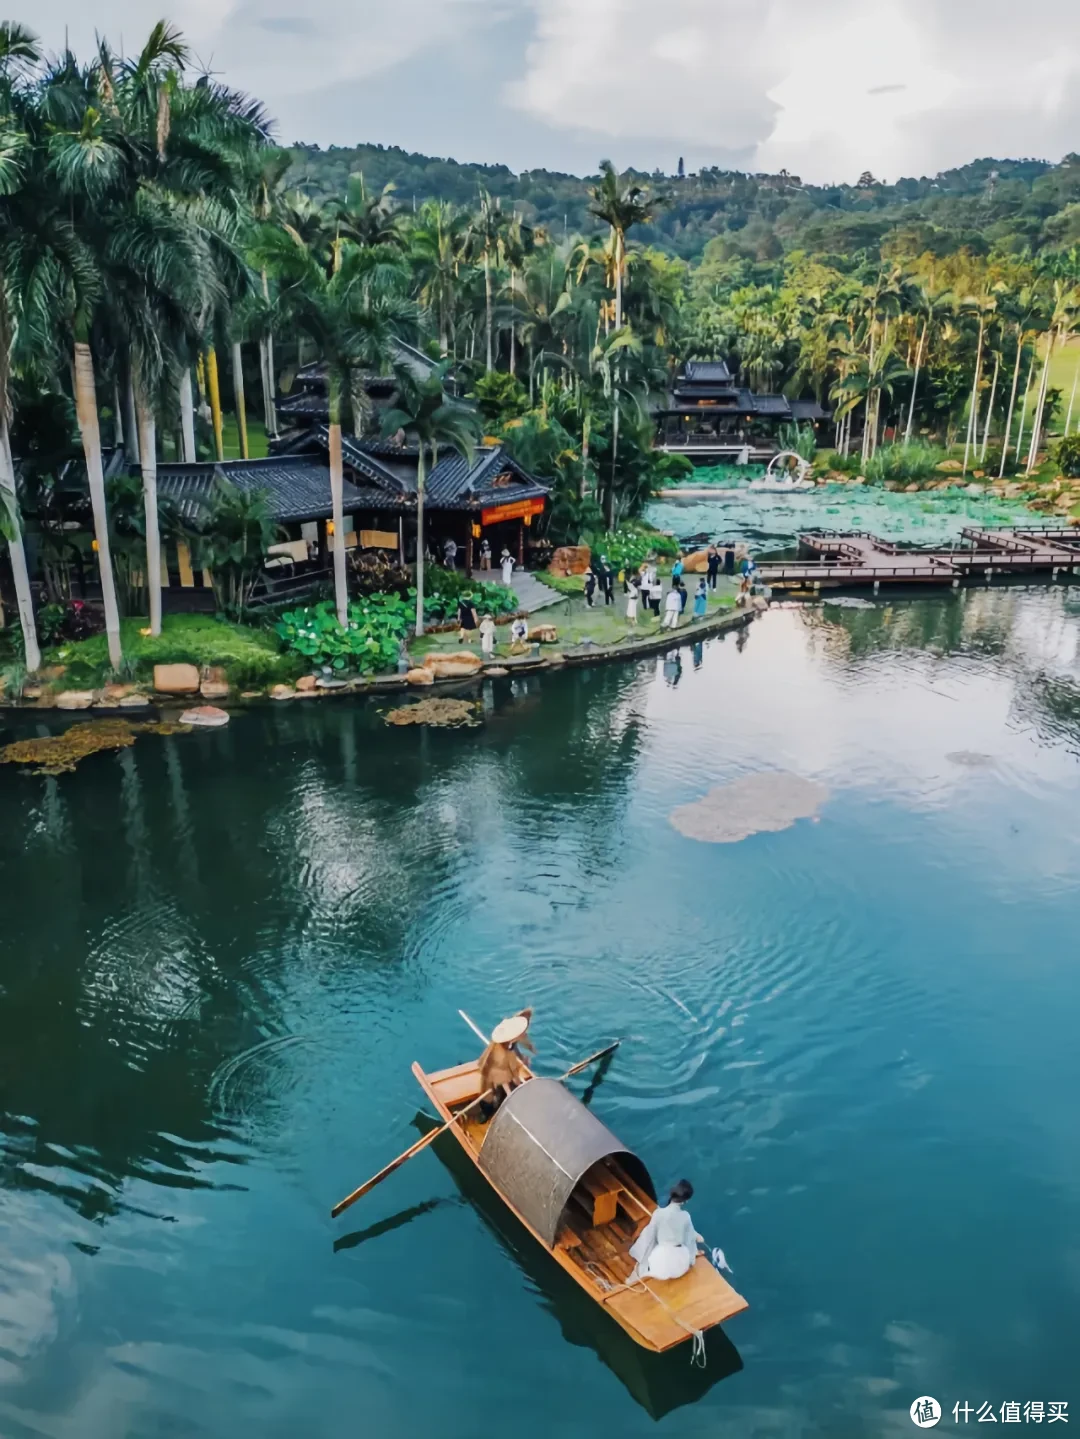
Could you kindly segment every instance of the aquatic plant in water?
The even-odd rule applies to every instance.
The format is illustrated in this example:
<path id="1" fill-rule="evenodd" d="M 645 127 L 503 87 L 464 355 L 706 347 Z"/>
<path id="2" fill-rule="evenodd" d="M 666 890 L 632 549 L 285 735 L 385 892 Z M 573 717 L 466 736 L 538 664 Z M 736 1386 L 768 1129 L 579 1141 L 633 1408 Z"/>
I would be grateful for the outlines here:
<path id="1" fill-rule="evenodd" d="M 0 763 L 35 765 L 28 773 L 39 775 L 56 775 L 73 771 L 80 761 L 95 753 L 131 747 L 139 734 L 152 733 L 163 735 L 189 732 L 189 726 L 165 722 L 131 722 L 119 719 L 85 722 L 73 725 L 61 735 L 17 741 L 0 748 Z"/>
<path id="2" fill-rule="evenodd" d="M 398 708 L 387 713 L 385 717 L 388 724 L 399 726 L 422 724 L 443 727 L 474 727 L 480 724 L 477 714 L 477 707 L 474 703 L 452 698 L 432 698 Z"/>
<path id="3" fill-rule="evenodd" d="M 743 777 L 727 785 L 715 787 L 699 800 L 678 807 L 668 816 L 672 825 L 686 837 L 712 843 L 737 842 L 755 833 L 779 831 L 791 827 L 798 819 L 812 817 L 828 796 L 828 788 L 817 782 L 784 772 L 763 772 Z"/>

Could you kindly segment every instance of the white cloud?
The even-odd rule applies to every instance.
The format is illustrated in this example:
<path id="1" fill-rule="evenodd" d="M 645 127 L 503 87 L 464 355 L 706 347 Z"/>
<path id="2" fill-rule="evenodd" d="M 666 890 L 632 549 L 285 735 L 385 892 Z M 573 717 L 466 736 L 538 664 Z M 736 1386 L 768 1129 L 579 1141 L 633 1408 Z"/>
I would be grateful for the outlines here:
<path id="1" fill-rule="evenodd" d="M 886 178 L 927 173 L 985 155 L 1058 157 L 1077 146 L 1080 133 L 1080 7 L 1075 0 L 1041 0 L 1037 8 L 1000 0 L 668 0 L 424 0 L 226 0 L 175 0 L 169 17 L 183 28 L 197 54 L 231 83 L 258 95 L 281 120 L 281 137 L 347 145 L 369 137 L 465 158 L 570 168 L 609 152 L 617 163 L 672 167 L 681 152 L 691 164 L 736 163 L 758 169 L 787 168 L 812 181 L 854 179 L 864 168 Z M 99 0 L 91 12 L 69 0 L 37 0 L 31 22 L 54 48 L 62 44 L 66 25 L 77 53 L 89 52 L 97 28 L 132 51 L 151 24 L 145 0 Z"/>

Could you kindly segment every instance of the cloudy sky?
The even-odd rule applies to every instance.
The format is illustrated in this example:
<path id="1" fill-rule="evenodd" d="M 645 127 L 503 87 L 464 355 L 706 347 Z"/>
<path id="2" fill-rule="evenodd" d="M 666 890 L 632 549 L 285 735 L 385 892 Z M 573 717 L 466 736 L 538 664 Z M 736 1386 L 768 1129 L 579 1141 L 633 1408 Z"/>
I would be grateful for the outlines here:
<path id="1" fill-rule="evenodd" d="M 464 160 L 590 172 L 604 155 L 624 165 L 673 171 L 681 154 L 690 170 L 707 163 L 759 170 L 788 169 L 812 181 L 854 180 L 865 168 L 886 179 L 929 173 L 981 156 L 1059 158 L 1080 148 L 1080 2 L 1074 0 L 720 0 L 316 0 L 173 0 L 166 17 L 183 28 L 198 58 L 233 84 L 259 95 L 277 119 L 279 140 L 349 145 L 367 140 Z M 96 28 L 129 51 L 140 44 L 158 10 L 151 0 L 23 0 L 20 15 L 52 47 L 62 47 L 66 28 L 76 52 L 90 51 Z"/>

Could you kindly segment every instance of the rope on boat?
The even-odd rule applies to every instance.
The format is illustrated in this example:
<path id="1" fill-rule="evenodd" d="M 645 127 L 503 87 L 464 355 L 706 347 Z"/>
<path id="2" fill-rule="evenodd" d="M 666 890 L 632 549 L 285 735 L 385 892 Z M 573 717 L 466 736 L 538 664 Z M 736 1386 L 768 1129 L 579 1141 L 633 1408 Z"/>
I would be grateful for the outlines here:
<path id="1" fill-rule="evenodd" d="M 707 1358 L 704 1332 L 685 1323 L 680 1317 L 648 1283 L 644 1278 L 639 1275 L 635 1283 L 627 1283 L 626 1288 L 649 1293 L 692 1338 L 691 1366 L 705 1369 L 707 1365 Z M 722 1248 L 712 1247 L 709 1257 L 711 1262 L 718 1271 L 726 1270 L 733 1273 Z"/>

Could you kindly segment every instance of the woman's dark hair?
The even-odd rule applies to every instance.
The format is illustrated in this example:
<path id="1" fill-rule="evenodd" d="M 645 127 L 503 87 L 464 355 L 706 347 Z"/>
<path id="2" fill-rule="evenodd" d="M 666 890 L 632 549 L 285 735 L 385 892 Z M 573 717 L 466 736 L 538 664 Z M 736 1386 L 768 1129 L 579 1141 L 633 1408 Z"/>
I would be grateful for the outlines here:
<path id="1" fill-rule="evenodd" d="M 684 1203 L 693 1197 L 693 1185 L 687 1179 L 681 1179 L 672 1188 L 670 1192 L 670 1202 Z"/>

